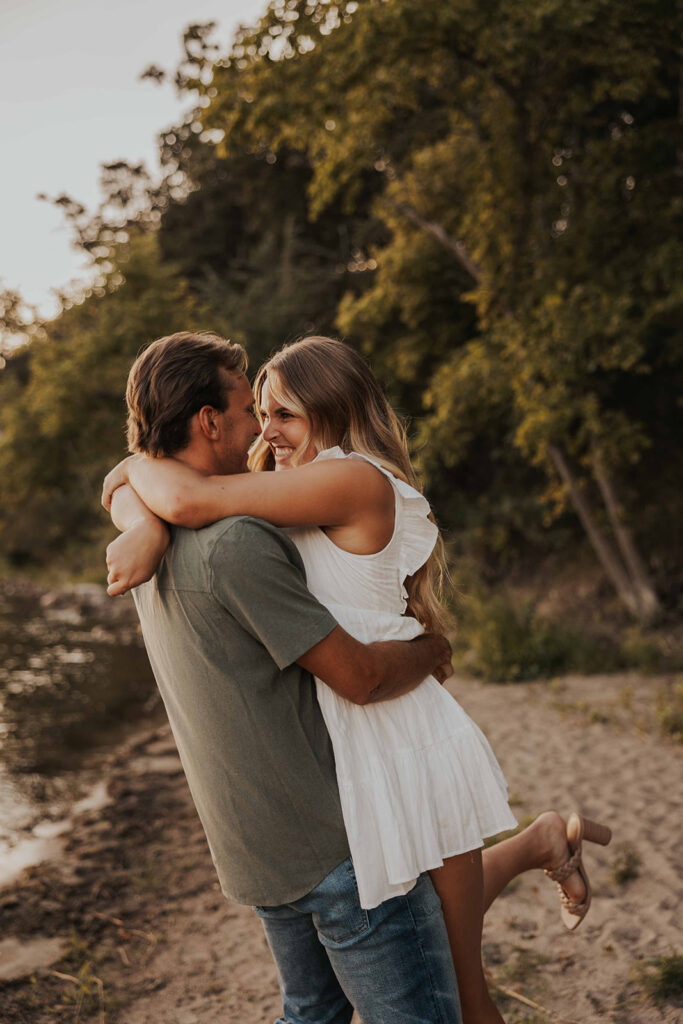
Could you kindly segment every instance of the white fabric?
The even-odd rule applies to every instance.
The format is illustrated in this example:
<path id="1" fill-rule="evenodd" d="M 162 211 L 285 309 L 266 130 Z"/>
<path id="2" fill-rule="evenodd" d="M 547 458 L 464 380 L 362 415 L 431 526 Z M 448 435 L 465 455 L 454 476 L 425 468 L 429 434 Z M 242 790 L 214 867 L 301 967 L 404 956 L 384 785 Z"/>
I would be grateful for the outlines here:
<path id="1" fill-rule="evenodd" d="M 441 866 L 444 858 L 483 846 L 483 838 L 514 827 L 517 823 L 508 806 L 506 781 L 485 736 L 455 700 L 432 676 L 409 694 L 387 701 L 360 707 L 340 697 L 320 680 L 316 680 L 318 700 L 333 744 L 342 808 L 362 904 L 368 910 L 389 898 L 410 891 L 420 873 Z M 424 631 L 414 618 L 404 616 L 407 596 L 403 581 L 427 561 L 437 539 L 437 528 L 428 518 L 430 505 L 419 492 L 369 459 L 392 483 L 396 499 L 394 533 L 388 545 L 377 554 L 359 555 L 340 550 L 319 527 L 288 530 L 304 561 L 309 589 L 332 613 L 343 628 L 362 642 L 391 639 L 411 639 Z M 321 452 L 315 461 L 339 458 L 366 459 L 357 453 L 346 454 L 338 447 Z"/>

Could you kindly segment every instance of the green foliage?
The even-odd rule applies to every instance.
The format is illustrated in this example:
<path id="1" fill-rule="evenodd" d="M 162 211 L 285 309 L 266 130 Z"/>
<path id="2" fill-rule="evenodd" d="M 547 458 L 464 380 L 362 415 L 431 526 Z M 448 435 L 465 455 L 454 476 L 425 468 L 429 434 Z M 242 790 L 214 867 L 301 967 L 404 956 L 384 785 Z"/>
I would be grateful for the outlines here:
<path id="1" fill-rule="evenodd" d="M 0 372 L 1 555 L 16 562 L 51 559 L 70 542 L 83 543 L 102 526 L 97 504 L 100 475 L 122 451 L 123 385 L 129 363 L 145 341 L 179 328 L 211 328 L 246 344 L 253 368 L 282 343 L 306 332 L 340 333 L 367 356 L 399 411 L 410 420 L 415 454 L 440 521 L 455 532 L 457 553 L 475 559 L 491 581 L 519 562 L 564 548 L 570 560 L 579 535 L 551 450 L 561 449 L 586 495 L 595 499 L 597 462 L 618 483 L 625 511 L 672 606 L 682 545 L 667 509 L 680 499 L 679 397 L 683 384 L 680 156 L 677 150 L 679 60 L 674 6 L 649 0 L 614 5 L 601 0 L 455 0 L 272 0 L 255 26 L 239 30 L 227 54 L 211 42 L 211 25 L 189 25 L 175 83 L 193 105 L 185 119 L 159 136 L 163 178 L 155 184 L 143 167 L 117 162 L 103 167 L 103 202 L 93 215 L 67 195 L 55 198 L 98 273 L 93 292 L 40 330 L 26 321 L 18 296 L 3 292 L 6 327 L 33 329 L 30 347 Z M 492 677 L 526 678 L 601 659 L 599 644 L 535 619 L 532 606 L 516 609 L 497 602 L 467 614 L 479 670 Z M 151 67 L 145 77 L 162 80 L 166 72 Z M 631 660 L 645 659 L 635 640 Z"/>
<path id="2" fill-rule="evenodd" d="M 611 867 L 611 872 L 613 880 L 619 885 L 623 885 L 639 876 L 642 859 L 632 844 L 626 842 L 619 845 L 616 850 Z"/>
<path id="3" fill-rule="evenodd" d="M 679 741 L 683 741 L 683 682 L 680 681 L 659 692 L 657 697 L 656 706 L 657 719 L 663 734 Z"/>
<path id="4" fill-rule="evenodd" d="M 630 666 L 646 672 L 654 673 L 661 670 L 665 662 L 664 656 L 661 647 L 653 637 L 647 635 L 639 626 L 633 626 L 623 631 L 623 636 L 619 644 L 620 659 L 625 668 Z M 675 657 L 670 660 L 675 665 Z"/>
<path id="5" fill-rule="evenodd" d="M 419 441 L 425 448 L 423 466 L 440 495 L 445 469 L 462 468 L 466 480 L 482 453 L 489 463 L 488 488 L 495 487 L 500 470 L 489 457 L 502 449 L 506 461 L 539 468 L 530 483 L 536 499 L 546 500 L 550 517 L 564 510 L 567 495 L 548 459 L 548 445 L 561 445 L 590 476 L 596 452 L 609 470 L 627 477 L 649 447 L 664 445 L 677 459 L 658 412 L 671 391 L 658 370 L 673 355 L 679 379 L 682 250 L 671 227 L 681 216 L 673 129 L 677 115 L 673 11 L 660 4 L 607 5 L 601 0 L 554 2 L 437 5 L 411 0 L 348 5 L 294 0 L 272 3 L 257 28 L 241 33 L 231 54 L 215 70 L 204 121 L 222 134 L 221 153 L 231 155 L 245 148 L 273 163 L 294 151 L 310 166 L 310 213 L 318 217 L 340 198 L 350 210 L 374 195 L 373 213 L 389 231 L 367 253 L 377 268 L 369 287 L 346 294 L 339 307 L 338 325 L 370 355 L 405 413 L 422 417 Z M 633 394 L 648 375 L 654 403 L 634 409 Z"/>
<path id="6" fill-rule="evenodd" d="M 0 514 L 3 553 L 16 565 L 49 560 L 70 544 L 86 542 L 102 526 L 103 514 L 99 508 L 101 481 L 111 463 L 125 454 L 125 384 L 129 366 L 142 346 L 155 337 L 192 325 L 202 326 L 199 309 L 172 265 L 160 263 L 154 235 L 141 235 L 119 254 L 119 263 L 104 295 L 93 295 L 48 324 L 21 357 L 15 371 L 13 358 L 0 380 L 0 473 L 4 482 Z"/>
<path id="7" fill-rule="evenodd" d="M 512 682 L 540 678 L 547 678 L 572 670 L 583 671 L 590 665 L 594 670 L 604 659 L 595 641 L 578 631 L 561 624 L 537 620 L 533 601 L 513 601 L 501 594 L 488 599 L 468 598 L 463 605 L 459 644 L 467 646 L 471 661 L 470 666 L 475 673 L 492 682 Z"/>
<path id="8" fill-rule="evenodd" d="M 535 601 L 499 592 L 492 595 L 480 588 L 458 601 L 457 618 L 456 654 L 465 668 L 490 682 L 512 682 L 547 678 L 572 672 L 584 673 L 599 671 L 609 672 L 630 668 L 652 671 L 660 667 L 661 655 L 650 641 L 643 641 L 641 645 L 619 644 L 590 630 L 582 623 L 537 616 Z"/>
<path id="9" fill-rule="evenodd" d="M 683 956 L 677 953 L 650 958 L 643 966 L 639 967 L 636 973 L 648 997 L 658 1005 L 668 1001 L 679 1003 L 683 998 Z"/>

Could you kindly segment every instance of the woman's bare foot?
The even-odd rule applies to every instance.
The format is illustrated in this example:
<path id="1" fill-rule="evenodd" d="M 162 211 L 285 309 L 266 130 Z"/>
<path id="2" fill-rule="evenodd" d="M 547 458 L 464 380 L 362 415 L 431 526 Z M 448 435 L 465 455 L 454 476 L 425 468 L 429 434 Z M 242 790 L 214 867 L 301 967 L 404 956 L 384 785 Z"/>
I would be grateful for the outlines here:
<path id="1" fill-rule="evenodd" d="M 567 839 L 567 826 L 562 817 L 556 811 L 548 811 L 542 813 L 529 827 L 529 831 L 534 833 L 538 854 L 538 868 L 553 870 L 558 868 L 567 861 L 571 854 Z M 562 882 L 562 888 L 573 903 L 581 904 L 586 896 L 586 887 L 579 873 L 575 871 L 567 879 Z"/>

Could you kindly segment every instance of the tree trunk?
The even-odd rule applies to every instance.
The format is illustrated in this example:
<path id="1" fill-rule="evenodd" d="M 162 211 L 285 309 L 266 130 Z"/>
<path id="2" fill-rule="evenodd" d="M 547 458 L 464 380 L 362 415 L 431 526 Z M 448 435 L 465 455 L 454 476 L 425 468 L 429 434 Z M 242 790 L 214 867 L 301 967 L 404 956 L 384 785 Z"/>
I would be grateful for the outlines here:
<path id="1" fill-rule="evenodd" d="M 679 51 L 679 77 L 678 100 L 678 120 L 679 128 L 683 126 L 683 45 Z M 677 172 L 679 176 L 683 175 L 683 144 L 677 145 Z"/>
<path id="2" fill-rule="evenodd" d="M 620 560 L 618 555 L 600 529 L 593 515 L 586 497 L 578 483 L 575 479 L 561 450 L 554 445 L 549 445 L 548 451 L 561 478 L 567 487 L 573 504 L 598 558 L 623 603 L 632 615 L 638 619 L 641 618 L 639 603 L 629 578 Z"/>
<path id="3" fill-rule="evenodd" d="M 636 548 L 630 531 L 625 522 L 622 506 L 617 498 L 612 480 L 606 470 L 597 449 L 593 450 L 593 472 L 603 498 L 617 543 L 620 549 L 630 577 L 632 586 L 639 608 L 639 618 L 646 622 L 652 621 L 660 611 L 660 605 L 654 588 L 645 565 Z"/>

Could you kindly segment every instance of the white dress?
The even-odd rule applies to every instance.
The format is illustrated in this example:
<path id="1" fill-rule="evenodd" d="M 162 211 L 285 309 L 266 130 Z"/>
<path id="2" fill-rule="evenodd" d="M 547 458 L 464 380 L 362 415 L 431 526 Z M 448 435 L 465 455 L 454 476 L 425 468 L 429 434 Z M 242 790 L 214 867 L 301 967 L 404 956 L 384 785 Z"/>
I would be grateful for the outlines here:
<path id="1" fill-rule="evenodd" d="M 441 866 L 445 858 L 483 846 L 483 838 L 517 826 L 508 804 L 506 780 L 483 733 L 435 678 L 430 676 L 412 692 L 388 701 L 359 706 L 339 696 L 321 681 L 316 680 L 319 703 L 333 744 L 342 809 L 362 907 L 369 909 L 392 897 L 410 891 L 420 873 Z M 395 524 L 392 538 L 381 552 L 368 555 L 351 554 L 335 545 L 319 527 L 288 530 L 304 561 L 309 589 L 331 612 L 343 628 L 362 642 L 393 639 L 410 640 L 425 631 L 415 619 L 404 615 L 408 598 L 403 581 L 427 561 L 437 539 L 437 528 L 429 519 L 429 503 L 419 492 L 369 459 L 392 483 L 395 494 Z M 315 461 L 339 458 L 366 459 L 337 447 L 320 452 Z"/>

